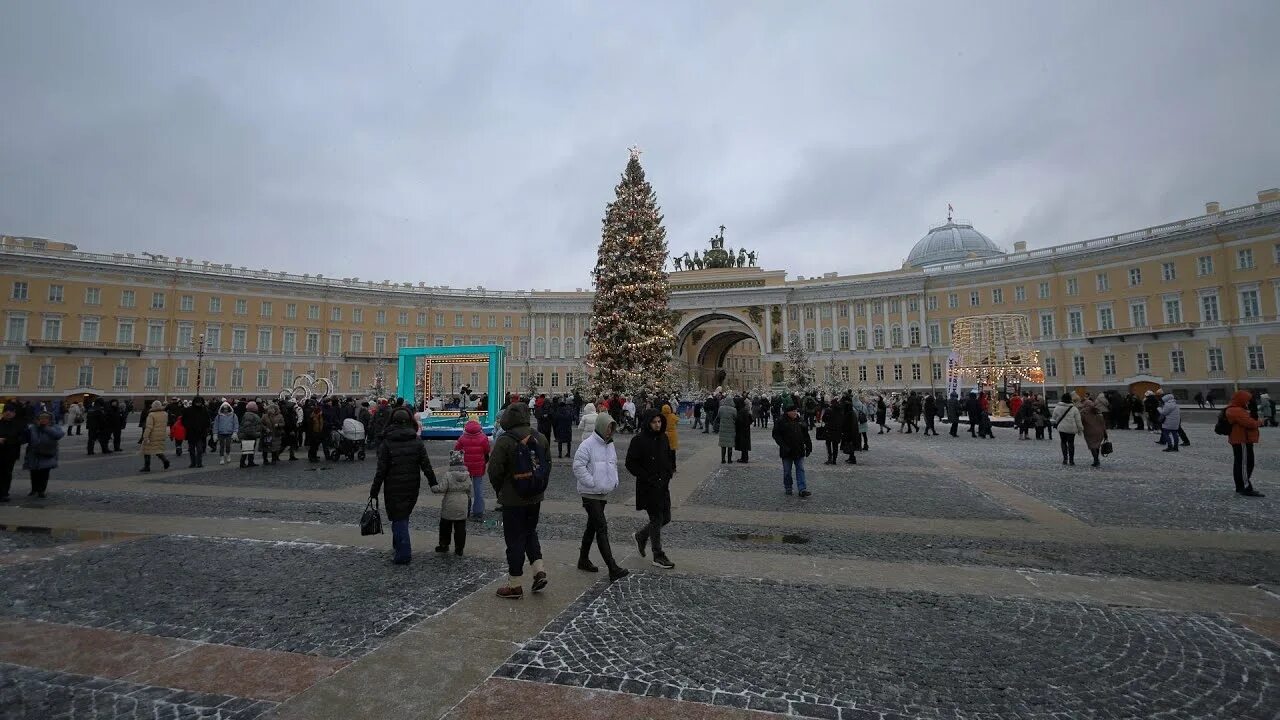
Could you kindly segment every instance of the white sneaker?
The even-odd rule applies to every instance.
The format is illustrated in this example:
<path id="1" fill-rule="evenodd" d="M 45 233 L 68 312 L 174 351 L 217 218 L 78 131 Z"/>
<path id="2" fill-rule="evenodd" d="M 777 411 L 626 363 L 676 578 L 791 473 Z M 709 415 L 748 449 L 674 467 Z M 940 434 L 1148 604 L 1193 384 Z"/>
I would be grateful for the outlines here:
<path id="1" fill-rule="evenodd" d="M 220 464 L 226 464 L 227 460 L 227 459 L 225 456 L 220 459 Z"/>

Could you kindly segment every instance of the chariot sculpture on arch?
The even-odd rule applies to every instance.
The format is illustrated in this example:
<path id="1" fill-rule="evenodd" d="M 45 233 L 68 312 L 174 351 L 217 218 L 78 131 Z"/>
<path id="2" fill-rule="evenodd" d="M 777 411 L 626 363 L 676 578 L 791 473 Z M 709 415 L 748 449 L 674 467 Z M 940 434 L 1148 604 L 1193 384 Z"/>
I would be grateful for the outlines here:
<path id="1" fill-rule="evenodd" d="M 709 243 L 710 247 L 703 254 L 695 250 L 691 257 L 689 252 L 671 255 L 674 271 L 731 268 L 755 267 L 758 256 L 757 252 L 739 248 L 734 252 L 733 248 L 725 250 L 725 225 L 720 225 L 718 234 L 711 236 Z"/>

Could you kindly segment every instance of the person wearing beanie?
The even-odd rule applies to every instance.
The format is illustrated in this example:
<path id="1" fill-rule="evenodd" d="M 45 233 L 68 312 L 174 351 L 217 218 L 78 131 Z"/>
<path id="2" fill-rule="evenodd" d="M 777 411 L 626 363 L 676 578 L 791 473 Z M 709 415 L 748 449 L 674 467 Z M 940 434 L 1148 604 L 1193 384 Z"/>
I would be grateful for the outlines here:
<path id="1" fill-rule="evenodd" d="M 1228 406 L 1222 411 L 1222 416 L 1230 426 L 1228 441 L 1232 449 L 1233 457 L 1233 477 L 1237 494 L 1248 497 L 1264 497 L 1264 494 L 1254 489 L 1251 482 L 1251 476 L 1255 466 L 1254 446 L 1260 439 L 1259 429 L 1262 425 L 1262 420 L 1253 416 L 1248 409 L 1251 395 L 1247 390 L 1240 390 L 1233 393 Z"/>
<path id="2" fill-rule="evenodd" d="M 469 514 L 472 519 L 478 521 L 483 520 L 485 509 L 483 491 L 483 481 L 491 449 L 490 439 L 485 435 L 479 421 L 469 420 L 464 427 L 463 434 L 456 440 L 453 450 L 463 452 L 464 463 L 472 484 L 472 502 Z"/>
<path id="3" fill-rule="evenodd" d="M 432 493 L 443 495 L 442 500 L 439 529 L 439 543 L 434 550 L 438 553 L 448 553 L 452 537 L 456 555 L 463 555 L 466 538 L 466 520 L 470 509 L 473 490 L 472 482 L 467 470 L 464 451 L 454 449 L 450 454 L 449 467 L 440 483 L 431 485 Z"/>
<path id="4" fill-rule="evenodd" d="M 391 415 L 387 431 L 378 449 L 378 463 L 370 493 L 370 499 L 377 499 L 380 489 L 383 493 L 386 516 L 392 525 L 393 564 L 408 564 L 411 559 L 411 545 L 409 529 L 409 518 L 415 506 L 421 487 L 421 476 L 426 475 L 429 485 L 436 486 L 437 481 L 424 445 L 418 435 L 410 411 L 398 407 Z"/>
<path id="5" fill-rule="evenodd" d="M 525 560 L 530 562 L 533 573 L 531 591 L 538 594 L 548 586 L 548 578 L 537 533 L 537 525 L 544 493 L 522 495 L 516 488 L 517 445 L 524 444 L 550 469 L 548 438 L 531 427 L 531 415 L 528 405 L 518 402 L 510 405 L 502 412 L 499 423 L 503 433 L 495 439 L 487 468 L 489 479 L 502 507 L 503 530 L 509 574 L 507 585 L 497 590 L 498 597 L 506 599 L 519 599 L 523 597 L 523 576 Z"/>
<path id="6" fill-rule="evenodd" d="M 229 462 L 232 442 L 239 430 L 239 421 L 231 404 L 224 399 L 221 404 L 213 423 L 213 430 L 218 442 L 218 451 L 220 458 L 219 464 L 225 464 Z"/>
<path id="7" fill-rule="evenodd" d="M 262 435 L 263 427 L 261 417 L 257 414 L 257 402 L 249 401 L 245 406 L 245 411 L 240 420 L 239 429 L 239 435 L 241 443 L 240 468 L 256 467 L 255 456 L 258 442 Z"/>
<path id="8" fill-rule="evenodd" d="M 812 442 L 809 436 L 807 426 L 801 418 L 798 407 L 789 402 L 784 406 L 784 412 L 775 425 L 771 435 L 779 448 L 779 456 L 782 461 L 784 493 L 791 496 L 793 475 L 797 494 L 801 498 L 809 498 L 811 494 L 807 487 L 804 462 L 812 451 Z"/>
<path id="9" fill-rule="evenodd" d="M 165 469 L 169 469 L 170 463 L 164 455 L 169 433 L 169 427 L 167 421 L 167 415 L 164 411 L 164 406 L 158 399 L 151 403 L 151 411 L 147 417 L 142 434 L 140 451 L 143 455 L 144 465 L 139 472 L 150 472 L 152 455 L 159 459 Z"/>
<path id="10" fill-rule="evenodd" d="M 608 413 L 595 414 L 594 431 L 582 441 L 573 458 L 572 469 L 587 517 L 587 523 L 581 543 L 577 568 L 587 572 L 598 572 L 599 568 L 590 562 L 589 555 L 593 542 L 597 545 L 601 556 L 609 571 L 610 580 L 614 581 L 626 576 L 629 572 L 617 564 L 612 554 L 605 511 L 608 496 L 618 485 L 617 456 L 616 447 L 613 443 L 615 421 Z"/>

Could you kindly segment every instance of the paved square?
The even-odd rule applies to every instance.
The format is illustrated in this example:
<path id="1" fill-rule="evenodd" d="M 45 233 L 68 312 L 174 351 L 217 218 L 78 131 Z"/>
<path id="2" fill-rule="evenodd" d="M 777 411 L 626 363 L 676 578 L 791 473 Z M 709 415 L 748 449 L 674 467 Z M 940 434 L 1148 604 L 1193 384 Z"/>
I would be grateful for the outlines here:
<path id="1" fill-rule="evenodd" d="M 497 676 L 778 712 L 813 718 L 880 718 L 882 713 L 931 718 L 1042 718 L 1071 716 L 1271 719 L 1280 705 L 1280 646 L 1217 617 L 1081 604 L 866 590 L 643 573 L 585 595 L 498 670 Z"/>
<path id="2" fill-rule="evenodd" d="M 411 566 L 390 566 L 388 552 L 306 543 L 289 543 L 172 536 L 128 542 L 46 562 L 0 568 L 0 612 L 26 618 L 231 645 L 348 658 L 362 655 L 416 622 L 439 611 L 497 577 L 500 565 L 490 560 L 419 552 Z"/>
<path id="3" fill-rule="evenodd" d="M 780 460 L 755 461 L 745 466 L 736 464 L 720 466 L 701 483 L 688 501 L 688 505 L 706 505 L 767 511 L 936 518 L 1019 519 L 1019 515 L 959 480 L 940 474 L 914 472 L 910 469 L 890 470 L 842 464 L 827 467 L 816 454 L 808 459 L 806 466 L 807 484 L 814 497 L 806 499 L 784 495 Z"/>

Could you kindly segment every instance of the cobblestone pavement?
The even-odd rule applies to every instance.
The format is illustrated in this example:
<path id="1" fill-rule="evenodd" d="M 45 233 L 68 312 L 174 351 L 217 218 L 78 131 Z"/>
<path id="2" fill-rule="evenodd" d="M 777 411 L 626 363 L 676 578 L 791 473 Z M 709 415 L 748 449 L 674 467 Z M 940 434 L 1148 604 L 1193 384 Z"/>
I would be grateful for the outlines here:
<path id="1" fill-rule="evenodd" d="M 673 556 L 702 549 L 760 551 L 785 555 L 814 556 L 850 556 L 880 561 L 1006 567 L 1077 574 L 1144 577 L 1152 579 L 1209 582 L 1251 585 L 1260 582 L 1280 583 L 1280 555 L 1264 552 L 1047 542 L 1023 539 L 892 533 L 871 533 L 803 527 L 676 521 L 663 529 L 664 542 Z M 348 504 L 338 503 L 68 490 L 58 496 L 58 502 L 79 510 L 170 516 L 250 518 L 350 526 L 353 530 L 362 506 L 358 500 Z M 545 541 L 576 541 L 582 536 L 585 514 L 542 513 L 538 534 Z M 439 521 L 437 497 L 423 495 L 411 519 L 411 532 L 427 541 Z M 610 503 L 608 509 L 611 532 L 621 537 L 640 528 L 647 520 L 629 505 Z M 470 536 L 501 537 L 500 515 L 490 514 L 487 522 L 467 525 Z"/>
<path id="2" fill-rule="evenodd" d="M 21 550 L 53 547 L 62 544 L 75 541 L 75 538 L 64 535 L 59 536 L 49 532 L 47 528 L 29 528 L 19 529 L 0 526 L 0 555 Z"/>
<path id="3" fill-rule="evenodd" d="M 61 672 L 47 671 L 0 663 L 0 718 L 87 718 L 107 720 L 130 718 L 172 718 L 176 720 L 255 720 L 275 707 L 277 703 L 206 693 L 197 693 Z"/>
<path id="4" fill-rule="evenodd" d="M 815 494 L 809 499 L 783 495 L 781 463 L 777 460 L 755 461 L 746 467 L 736 464 L 721 466 L 699 485 L 687 504 L 799 513 L 819 513 L 937 518 L 998 519 L 1018 519 L 1019 515 L 958 480 L 939 474 L 924 474 L 907 469 L 890 472 L 846 464 L 827 466 L 821 464 L 821 458 L 816 454 L 807 459 L 806 470 L 808 489 Z"/>
<path id="5" fill-rule="evenodd" d="M 643 573 L 585 595 L 498 669 L 497 676 L 821 718 L 912 718 L 1217 717 L 1271 719 L 1280 704 L 1280 647 L 1230 622 L 1211 616 L 1079 604 L 824 587 Z"/>
<path id="6" fill-rule="evenodd" d="M 391 567 L 388 552 L 324 545 L 175 536 L 132 541 L 50 561 L 0 568 L 0 612 L 25 618 L 255 648 L 338 657 L 359 657 L 424 617 L 429 617 L 498 576 L 499 564 L 491 560 L 419 552 L 412 565 Z"/>

